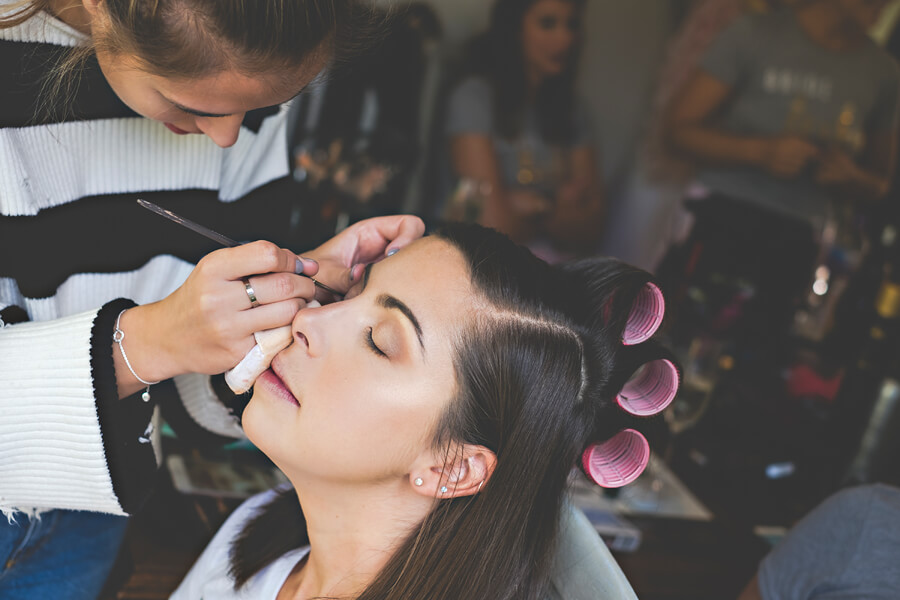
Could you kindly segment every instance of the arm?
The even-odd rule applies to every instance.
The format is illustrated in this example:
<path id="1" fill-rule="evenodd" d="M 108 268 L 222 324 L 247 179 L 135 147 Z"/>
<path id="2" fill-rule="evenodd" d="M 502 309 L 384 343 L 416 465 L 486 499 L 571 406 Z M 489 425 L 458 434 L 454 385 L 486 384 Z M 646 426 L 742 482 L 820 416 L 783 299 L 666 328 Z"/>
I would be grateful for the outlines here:
<path id="1" fill-rule="evenodd" d="M 30 508 L 64 508 L 122 514 L 135 511 L 151 488 L 156 461 L 148 430 L 154 406 L 135 397 L 119 401 L 116 389 L 109 343 L 115 317 L 120 310 L 134 304 L 120 299 L 100 309 L 50 321 L 19 323 L 0 328 L 0 498 L 0 510 L 7 512 Z"/>
<path id="2" fill-rule="evenodd" d="M 561 247 L 587 253 L 596 246 L 601 230 L 606 210 L 605 198 L 599 174 L 596 169 L 595 154 L 590 146 L 581 146 L 574 149 L 571 154 L 572 178 L 558 190 L 555 206 L 547 227 L 550 235 L 554 242 Z"/>
<path id="3" fill-rule="evenodd" d="M 260 251 L 271 258 L 281 256 L 264 243 L 223 250 L 192 272 L 182 287 L 164 300 L 141 308 L 128 300 L 115 300 L 95 310 L 60 319 L 36 323 L 19 323 L 0 328 L 0 511 L 29 508 L 63 508 L 125 514 L 137 511 L 152 488 L 158 457 L 153 447 L 151 421 L 155 400 L 167 394 L 153 392 L 153 402 L 143 402 L 138 395 L 123 397 L 129 391 L 143 388 L 115 358 L 120 352 L 112 342 L 115 321 L 121 311 L 128 308 L 120 325 L 127 333 L 126 351 L 135 370 L 148 380 L 169 378 L 155 370 L 153 336 L 172 335 L 171 328 L 197 318 L 197 310 L 210 309 L 206 324 L 248 326 L 227 315 L 228 302 L 243 302 L 242 312 L 260 311 L 261 330 L 270 316 L 262 307 L 251 311 L 242 284 L 226 277 L 221 283 L 213 276 L 219 268 L 240 270 L 244 256 L 229 251 L 249 250 L 251 256 Z M 415 216 L 373 218 L 356 224 L 313 253 L 324 265 L 321 276 L 340 289 L 347 289 L 351 272 L 359 276 L 364 264 L 420 237 L 425 225 Z M 241 435 L 232 417 L 221 404 L 207 376 L 173 373 L 183 404 L 190 418 L 222 435 Z M 203 334 L 187 331 L 179 333 L 180 352 L 195 356 L 196 365 L 217 373 L 237 364 L 230 361 L 227 347 L 217 346 L 233 327 L 226 326 L 211 334 L 216 339 L 190 343 L 190 336 Z M 148 334 L 141 329 L 141 309 L 156 311 L 169 320 L 165 330 Z M 223 296 L 209 291 L 220 283 L 226 284 Z M 319 272 L 315 261 L 304 261 L 311 274 Z M 185 310 L 178 321 L 165 310 Z M 316 293 L 309 278 L 300 283 L 309 286 L 309 295 Z M 290 288 L 268 293 L 290 294 Z M 135 314 L 140 317 L 125 321 L 124 317 Z M 276 274 L 275 285 L 285 280 Z M 290 254 L 291 265 L 295 265 L 295 255 Z"/>
<path id="4" fill-rule="evenodd" d="M 886 195 L 890 187 L 896 151 L 896 134 L 881 134 L 873 136 L 863 156 L 861 164 L 857 164 L 848 154 L 838 149 L 830 149 L 823 152 L 820 165 L 816 175 L 816 180 L 820 185 L 833 187 L 840 193 L 850 199 L 879 200 Z"/>
<path id="5" fill-rule="evenodd" d="M 737 600 L 762 600 L 762 598 L 759 587 L 758 577 L 754 575 L 753 579 L 750 581 L 741 593 Z"/>
<path id="6" fill-rule="evenodd" d="M 500 173 L 500 166 L 491 140 L 487 135 L 479 133 L 465 133 L 451 137 L 451 157 L 455 175 L 488 184 L 481 217 L 479 221 L 482 225 L 500 230 L 519 243 L 527 242 L 537 231 L 536 219 L 547 212 L 550 203 L 537 194 L 526 191 L 509 192 L 504 186 Z"/>
<path id="7" fill-rule="evenodd" d="M 681 93 L 677 96 L 666 117 L 664 129 L 665 137 L 674 149 L 688 154 L 703 164 L 729 164 L 753 166 L 766 170 L 776 176 L 790 178 L 800 173 L 818 155 L 819 150 L 815 145 L 795 136 L 768 137 L 762 136 L 740 136 L 721 131 L 710 124 L 710 120 L 728 101 L 732 93 L 732 88 L 701 69 L 690 79 Z"/>

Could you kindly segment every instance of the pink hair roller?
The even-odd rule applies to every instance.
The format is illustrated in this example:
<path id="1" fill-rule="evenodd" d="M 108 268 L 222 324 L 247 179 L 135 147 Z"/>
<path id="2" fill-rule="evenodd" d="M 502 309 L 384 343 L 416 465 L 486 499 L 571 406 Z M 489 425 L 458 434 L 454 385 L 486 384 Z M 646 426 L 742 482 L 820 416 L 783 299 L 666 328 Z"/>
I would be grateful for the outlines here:
<path id="1" fill-rule="evenodd" d="M 654 283 L 647 282 L 638 294 L 631 308 L 624 330 L 622 342 L 626 345 L 635 345 L 643 342 L 651 338 L 662 323 L 665 310 L 665 304 L 662 292 Z"/>
<path id="2" fill-rule="evenodd" d="M 617 402 L 621 408 L 632 415 L 644 417 L 654 415 L 665 409 L 673 401 L 679 386 L 679 378 L 678 371 L 674 364 L 668 359 L 655 359 L 642 364 L 628 380 L 616 397 Z"/>
<path id="3" fill-rule="evenodd" d="M 616 488 L 624 486 L 636 480 L 644 470 L 649 462 L 650 452 L 649 444 L 644 436 L 634 429 L 625 429 L 603 443 L 596 443 L 589 446 L 582 455 L 582 463 L 585 471 L 592 480 L 598 485 L 605 488 Z"/>

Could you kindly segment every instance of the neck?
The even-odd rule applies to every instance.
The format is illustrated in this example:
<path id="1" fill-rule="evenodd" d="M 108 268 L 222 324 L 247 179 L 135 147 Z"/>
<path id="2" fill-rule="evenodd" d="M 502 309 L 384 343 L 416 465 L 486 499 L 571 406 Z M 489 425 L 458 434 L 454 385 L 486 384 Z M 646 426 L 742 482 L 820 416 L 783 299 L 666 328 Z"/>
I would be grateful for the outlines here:
<path id="1" fill-rule="evenodd" d="M 855 48 L 865 40 L 866 32 L 861 29 L 858 24 L 847 18 L 840 8 L 828 2 L 815 1 L 806 3 L 801 2 L 795 10 L 795 15 L 800 26 L 815 43 L 827 49 L 840 51 Z"/>
<path id="2" fill-rule="evenodd" d="M 432 500 L 409 491 L 407 479 L 402 478 L 375 486 L 360 486 L 355 488 L 319 482 L 296 481 L 292 477 L 307 523 L 310 545 L 309 557 L 288 578 L 277 598 L 298 600 L 319 597 L 356 597 L 370 584 L 384 567 L 402 542 L 426 517 L 432 506 Z"/>
<path id="3" fill-rule="evenodd" d="M 544 76 L 535 67 L 526 66 L 525 72 L 526 80 L 526 92 L 529 98 L 533 100 L 536 95 L 538 90 L 543 82 Z"/>
<path id="4" fill-rule="evenodd" d="M 91 16 L 81 0 L 50 0 L 49 7 L 49 11 L 53 16 L 80 32 L 89 35 L 91 32 Z"/>

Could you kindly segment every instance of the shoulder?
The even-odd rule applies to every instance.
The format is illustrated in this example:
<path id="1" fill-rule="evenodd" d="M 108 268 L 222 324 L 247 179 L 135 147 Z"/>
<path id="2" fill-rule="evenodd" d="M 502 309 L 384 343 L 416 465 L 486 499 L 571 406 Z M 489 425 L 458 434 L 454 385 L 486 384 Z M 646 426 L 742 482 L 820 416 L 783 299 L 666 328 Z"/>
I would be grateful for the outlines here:
<path id="1" fill-rule="evenodd" d="M 19 42 L 41 43 L 72 47 L 88 42 L 88 37 L 45 12 L 41 11 L 25 22 L 17 26 L 0 30 L 0 40 Z M 22 5 L 21 0 L 0 0 L 0 17 L 6 17 L 15 13 Z"/>
<path id="2" fill-rule="evenodd" d="M 201 597 L 232 598 L 247 598 L 246 594 L 236 593 L 230 573 L 232 543 L 242 530 L 246 523 L 258 514 L 259 510 L 274 498 L 286 486 L 281 486 L 249 498 L 234 511 L 220 528 L 194 564 L 171 598 L 174 600 L 193 599 Z"/>
<path id="3" fill-rule="evenodd" d="M 876 75 L 877 80 L 883 84 L 894 87 L 900 85 L 900 65 L 897 60 L 886 51 L 871 40 L 867 40 L 868 51 L 863 55 L 863 59 L 860 62 L 865 65 L 865 69 L 871 69 Z"/>
<path id="4" fill-rule="evenodd" d="M 445 130 L 447 134 L 452 135 L 471 133 L 490 134 L 494 131 L 492 104 L 492 92 L 489 83 L 482 78 L 470 77 L 459 84 L 450 95 L 446 118 Z"/>
<path id="5" fill-rule="evenodd" d="M 457 101 L 469 101 L 490 102 L 492 95 L 491 87 L 487 80 L 480 77 L 469 77 L 460 82 L 452 91 L 451 98 Z"/>
<path id="6" fill-rule="evenodd" d="M 753 35 L 769 33 L 784 27 L 785 23 L 784 15 L 779 11 L 772 13 L 743 13 L 737 16 L 723 31 L 728 35 L 744 37 L 752 37 Z"/>
<path id="7" fill-rule="evenodd" d="M 790 8 L 783 8 L 765 13 L 754 13 L 746 12 L 740 15 L 724 30 L 723 34 L 735 38 L 749 42 L 759 43 L 761 39 L 769 40 L 795 36 L 797 28 L 793 12 Z"/>
<path id="8" fill-rule="evenodd" d="M 859 486 L 843 490 L 834 495 L 824 502 L 819 509 L 823 520 L 833 517 L 846 518 L 850 516 L 859 520 L 860 525 L 866 524 L 870 525 L 883 526 L 887 525 L 895 529 L 900 528 L 900 488 L 882 484 L 872 484 Z"/>
<path id="9" fill-rule="evenodd" d="M 836 493 L 824 501 L 817 510 L 824 513 L 837 514 L 848 512 L 863 513 L 865 507 L 875 504 L 890 507 L 900 512 L 900 489 L 882 484 L 872 484 L 846 488 Z"/>
<path id="10" fill-rule="evenodd" d="M 289 488 L 289 483 L 253 496 L 242 503 L 238 508 L 234 510 L 218 531 L 204 553 L 212 551 L 213 552 L 223 548 L 227 550 L 234 539 L 240 534 L 247 522 L 254 518 L 257 514 L 281 492 Z"/>

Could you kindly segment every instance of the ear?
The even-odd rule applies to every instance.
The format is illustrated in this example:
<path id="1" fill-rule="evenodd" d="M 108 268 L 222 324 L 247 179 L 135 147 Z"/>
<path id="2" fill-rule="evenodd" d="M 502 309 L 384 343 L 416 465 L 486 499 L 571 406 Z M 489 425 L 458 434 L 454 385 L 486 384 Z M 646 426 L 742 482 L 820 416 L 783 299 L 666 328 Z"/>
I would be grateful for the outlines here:
<path id="1" fill-rule="evenodd" d="M 99 5 L 102 0 L 82 0 L 83 7 L 89 14 L 93 18 L 96 16 L 99 9 Z"/>
<path id="2" fill-rule="evenodd" d="M 428 461 L 422 461 L 410 471 L 409 478 L 410 486 L 419 494 L 440 499 L 468 496 L 478 493 L 487 482 L 492 474 L 497 462 L 496 455 L 484 446 L 464 444 L 452 448 L 445 458 L 434 456 Z"/>

